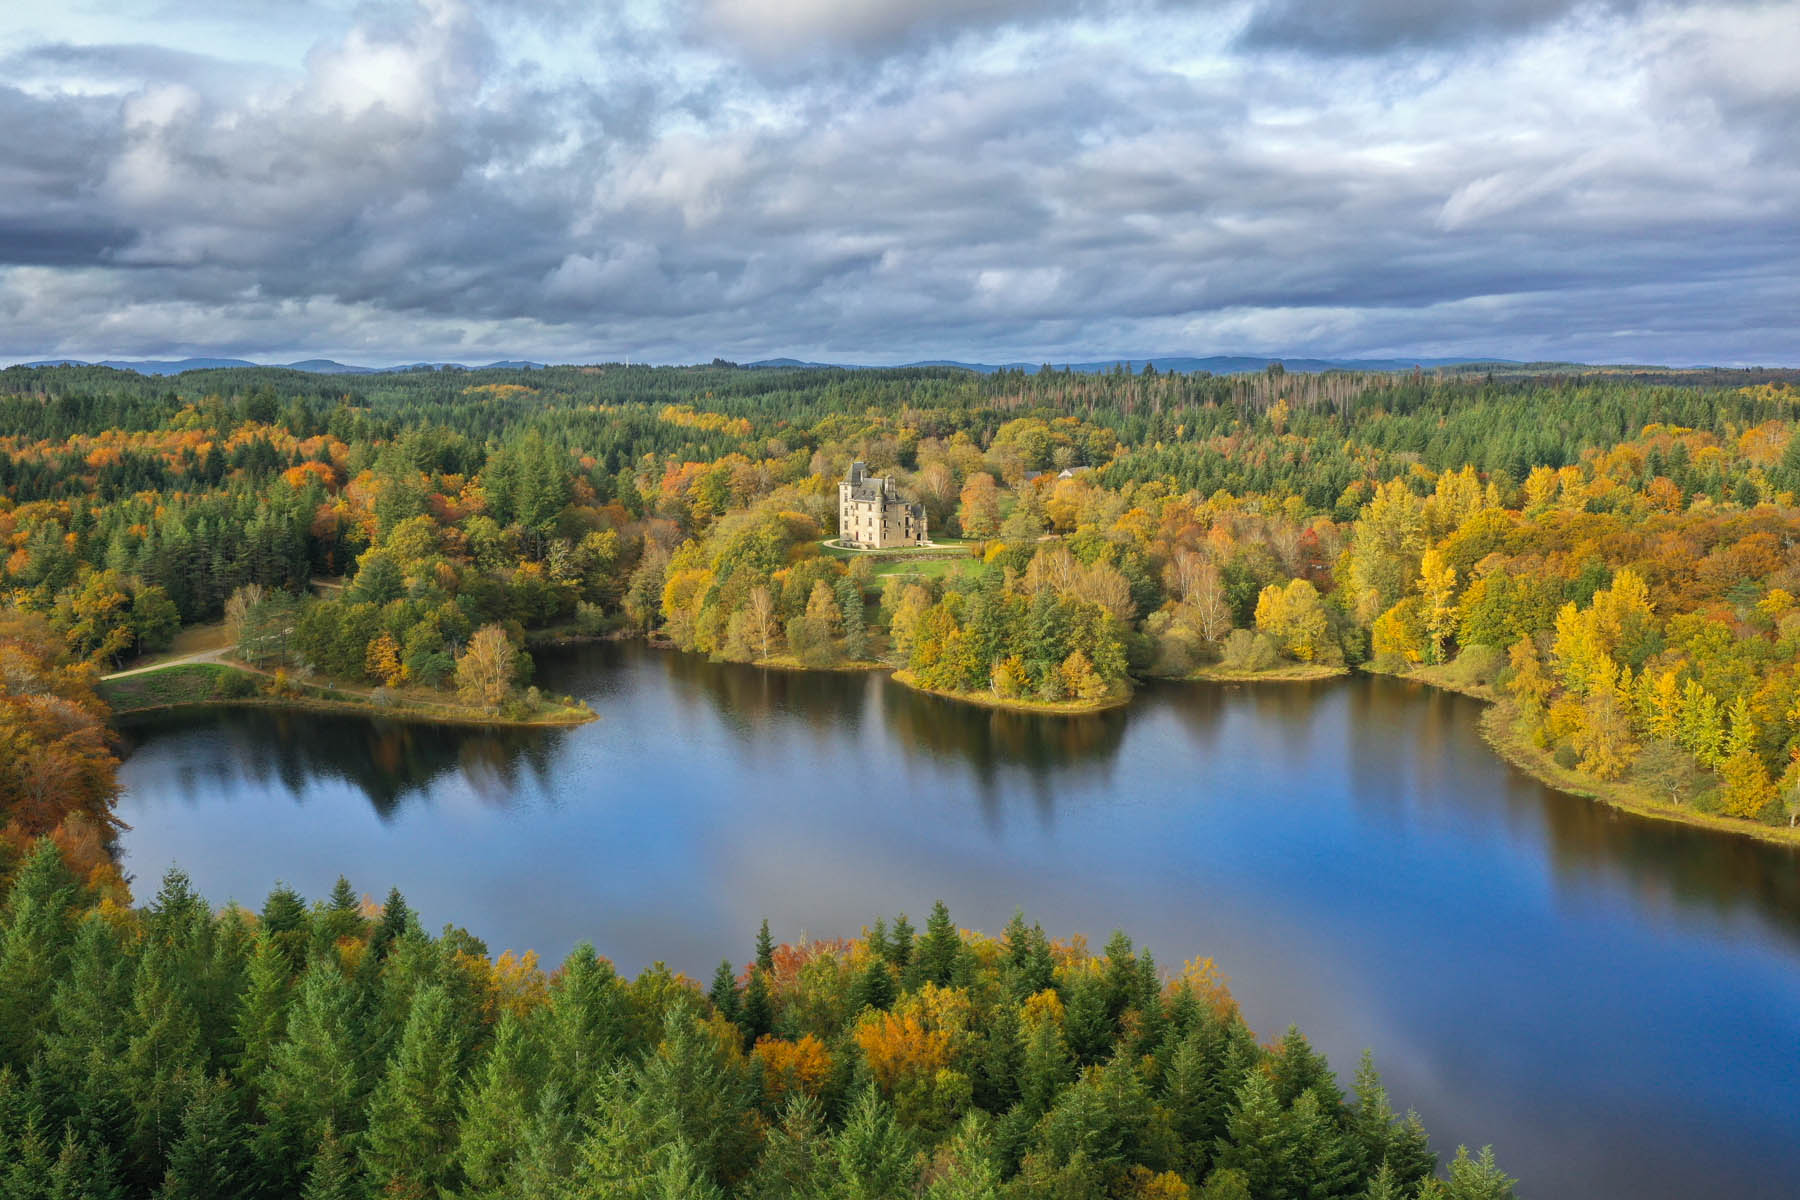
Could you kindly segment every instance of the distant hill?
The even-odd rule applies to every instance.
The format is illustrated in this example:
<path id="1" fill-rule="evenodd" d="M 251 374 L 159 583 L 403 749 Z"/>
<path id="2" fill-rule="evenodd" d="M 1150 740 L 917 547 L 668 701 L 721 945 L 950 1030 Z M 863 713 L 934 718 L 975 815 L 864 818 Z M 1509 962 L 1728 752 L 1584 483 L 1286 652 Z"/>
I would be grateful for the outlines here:
<path id="1" fill-rule="evenodd" d="M 1139 373 L 1147 363 L 1164 372 L 1230 374 L 1264 371 L 1270 364 L 1280 362 L 1286 370 L 1299 373 L 1315 373 L 1333 370 L 1381 371 L 1408 371 L 1416 367 L 1467 366 L 1491 363 L 1497 366 L 1519 366 L 1514 360 L 1453 358 L 1373 359 L 1327 359 L 1244 356 L 1166 356 L 1122 357 L 1076 362 L 1050 361 L 1051 369 L 1087 373 L 1104 373 L 1122 364 Z M 906 362 L 903 367 L 935 367 L 964 369 L 986 374 L 1004 370 L 1038 371 L 1045 363 L 1018 361 L 998 364 L 942 359 Z M 749 362 L 750 367 L 800 369 L 873 369 L 865 364 L 809 362 L 786 357 Z"/>
<path id="2" fill-rule="evenodd" d="M 400 371 L 425 370 L 535 369 L 543 367 L 542 363 L 519 360 L 504 360 L 473 367 L 457 363 L 433 363 L 421 362 L 385 367 L 375 367 L 346 364 L 327 359 L 311 359 L 290 363 L 261 364 L 242 359 L 192 358 L 177 360 L 107 360 L 93 361 L 62 358 L 38 360 L 16 364 L 25 367 L 80 366 L 98 366 L 156 376 L 174 375 L 189 371 L 232 368 L 274 367 L 324 375 L 347 374 L 375 374 Z"/>

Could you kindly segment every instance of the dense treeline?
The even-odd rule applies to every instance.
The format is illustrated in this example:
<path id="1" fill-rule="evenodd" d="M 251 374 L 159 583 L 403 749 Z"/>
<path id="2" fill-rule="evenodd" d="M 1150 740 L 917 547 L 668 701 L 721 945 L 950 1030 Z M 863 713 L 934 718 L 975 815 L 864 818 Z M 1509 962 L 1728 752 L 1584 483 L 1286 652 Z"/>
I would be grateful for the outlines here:
<path id="1" fill-rule="evenodd" d="M 1505 1200 L 1513 1188 L 1488 1155 L 1457 1154 L 1443 1179 L 1416 1114 L 1397 1117 L 1366 1055 L 1349 1094 L 1299 1032 L 1259 1046 L 1209 962 L 1192 963 L 1171 980 L 1121 933 L 1098 955 L 1014 919 L 999 940 L 958 931 L 940 904 L 920 932 L 902 917 L 853 939 L 777 946 L 765 926 L 743 968 L 722 962 L 708 991 L 658 965 L 628 980 L 585 945 L 547 974 L 532 955 L 491 957 L 480 941 L 454 927 L 429 937 L 397 892 L 377 907 L 342 882 L 314 906 L 278 887 L 259 912 L 213 911 L 172 871 L 148 908 L 127 908 L 118 879 L 77 879 L 48 841 L 10 862 L 0 919 L 0 1195 L 25 1198 L 414 1197 L 883 1198 L 1394 1198 Z"/>
<path id="2" fill-rule="evenodd" d="M 1279 667 L 1449 668 L 1448 679 L 1511 696 L 1522 740 L 1570 768 L 1687 806 L 1774 823 L 1800 818 L 1800 576 L 1793 565 L 1800 472 L 1800 393 L 1777 373 L 1526 375 L 1202 375 L 748 369 L 717 364 L 686 369 L 613 366 L 323 377 L 247 368 L 151 380 L 90 367 L 0 371 L 7 434 L 0 436 L 0 582 L 13 604 L 48 621 L 69 656 L 106 666 L 167 645 L 182 625 L 226 619 L 239 657 L 279 679 L 319 676 L 389 693 L 454 689 L 488 712 L 531 712 L 527 630 L 651 631 L 688 650 L 780 666 L 904 666 L 922 687 L 1027 702 L 1114 702 L 1136 676 Z M 819 543 L 835 531 L 835 483 L 853 458 L 894 477 L 939 534 L 967 539 L 966 561 L 932 572 L 831 556 Z"/>

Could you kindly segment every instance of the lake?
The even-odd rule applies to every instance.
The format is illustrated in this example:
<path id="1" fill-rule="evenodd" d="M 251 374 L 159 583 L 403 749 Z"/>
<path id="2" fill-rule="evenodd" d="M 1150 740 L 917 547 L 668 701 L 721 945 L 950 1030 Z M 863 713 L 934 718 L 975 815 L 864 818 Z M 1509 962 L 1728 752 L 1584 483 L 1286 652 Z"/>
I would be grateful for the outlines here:
<path id="1" fill-rule="evenodd" d="M 917 926 L 940 897 L 961 925 L 997 933 L 1017 906 L 1054 936 L 1083 933 L 1096 948 L 1121 927 L 1168 967 L 1211 955 L 1265 1042 L 1296 1022 L 1348 1080 L 1360 1049 L 1371 1046 L 1398 1107 L 1417 1106 L 1446 1160 L 1459 1142 L 1491 1143 L 1528 1198 L 1793 1197 L 1800 1181 L 1800 852 L 1626 815 L 1546 789 L 1498 759 L 1479 738 L 1477 702 L 1383 677 L 1255 687 L 1153 684 L 1126 709 L 1075 719 L 991 712 L 913 693 L 878 675 L 794 675 L 721 665 L 628 642 L 552 654 L 539 662 L 545 689 L 588 698 L 601 719 L 578 729 L 500 734 L 260 712 L 227 712 L 139 727 L 124 772 L 125 863 L 142 898 L 178 862 L 211 900 L 257 906 L 278 878 L 316 899 L 342 874 L 375 898 L 398 885 L 430 928 L 454 920 L 498 950 L 536 948 L 549 966 L 584 938 L 629 973 L 658 958 L 704 981 L 722 957 L 743 963 L 765 915 L 779 940 L 855 934 L 861 925 L 905 910 Z"/>

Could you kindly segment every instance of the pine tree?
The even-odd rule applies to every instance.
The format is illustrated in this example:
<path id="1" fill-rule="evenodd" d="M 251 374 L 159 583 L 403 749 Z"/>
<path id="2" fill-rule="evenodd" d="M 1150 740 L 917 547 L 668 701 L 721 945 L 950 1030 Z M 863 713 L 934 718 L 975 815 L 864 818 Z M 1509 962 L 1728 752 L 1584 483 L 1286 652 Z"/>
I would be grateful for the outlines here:
<path id="1" fill-rule="evenodd" d="M 582 943 L 566 958 L 552 991 L 545 1036 L 547 1065 L 546 1082 L 571 1112 L 582 1114 L 592 1111 L 592 1097 L 603 1074 L 628 1049 L 629 999 L 611 965 L 597 957 L 591 944 Z"/>
<path id="2" fill-rule="evenodd" d="M 766 972 L 772 972 L 774 968 L 773 954 L 774 946 L 770 932 L 768 920 L 764 918 L 761 923 L 756 941 L 755 952 L 756 965 Z"/>
<path id="3" fill-rule="evenodd" d="M 752 1117 L 754 1095 L 749 1071 L 737 1047 L 722 1044 L 711 1029 L 701 1024 L 685 1004 L 677 1004 L 666 1016 L 662 1043 L 638 1071 L 637 1100 L 651 1125 L 685 1141 L 710 1180 L 723 1183 L 742 1173 L 752 1158 L 758 1135 Z"/>
<path id="4" fill-rule="evenodd" d="M 926 934 L 919 942 L 913 976 L 920 982 L 932 982 L 942 986 L 949 986 L 957 972 L 959 959 L 963 949 L 960 936 L 943 901 L 935 902 L 927 923 Z"/>
<path id="5" fill-rule="evenodd" d="M 365 1200 L 367 1193 L 363 1177 L 358 1168 L 355 1155 L 349 1144 L 327 1122 L 316 1150 L 304 1172 L 304 1188 L 299 1192 L 300 1200 Z"/>
<path id="6" fill-rule="evenodd" d="M 385 958 L 393 946 L 411 927 L 413 915 L 398 888 L 391 888 L 383 906 L 382 914 L 375 926 L 370 941 L 370 953 L 379 959 Z"/>
<path id="7" fill-rule="evenodd" d="M 774 1030 L 774 1008 L 764 969 L 760 964 L 752 969 L 749 981 L 745 990 L 740 1022 L 750 1043 Z"/>
<path id="8" fill-rule="evenodd" d="M 1214 1160 L 1219 1168 L 1234 1168 L 1243 1173 L 1252 1196 L 1283 1196 L 1288 1194 L 1292 1171 L 1293 1140 L 1289 1120 L 1268 1077 L 1260 1071 L 1250 1071 L 1240 1087 L 1227 1126 L 1227 1135 L 1215 1143 Z"/>
<path id="9" fill-rule="evenodd" d="M 45 1031 L 46 1007 L 42 1001 L 64 970 L 73 933 L 70 913 L 75 897 L 74 884 L 58 850 L 49 839 L 41 839 L 21 867 L 0 910 L 0 1068 L 9 1065 L 22 1069 L 29 1061 Z"/>
<path id="10" fill-rule="evenodd" d="M 829 1194 L 849 1200 L 898 1200 L 910 1194 L 918 1174 L 910 1132 L 896 1120 L 892 1110 L 871 1085 L 858 1094 L 838 1134 L 833 1138 L 831 1150 L 835 1179 Z"/>
<path id="11" fill-rule="evenodd" d="M 905 913 L 901 913 L 894 923 L 889 943 L 891 955 L 890 960 L 894 966 L 904 972 L 911 964 L 914 951 L 914 931 Z"/>
<path id="12" fill-rule="evenodd" d="M 741 998 L 733 967 L 729 960 L 722 960 L 716 971 L 709 993 L 709 997 L 716 1011 L 728 1021 L 737 1022 L 741 1011 Z"/>
<path id="13" fill-rule="evenodd" d="M 497 1025 L 491 1046 L 464 1091 L 458 1127 L 457 1161 L 468 1183 L 465 1195 L 472 1199 L 511 1195 L 508 1187 L 517 1161 L 526 1152 L 537 1108 L 540 1047 L 534 1045 L 522 1020 L 512 1010 L 504 1011 Z"/>
<path id="14" fill-rule="evenodd" d="M 360 1127 L 364 1084 L 361 1055 L 355 1037 L 355 1001 L 348 982 L 331 962 L 321 959 L 309 966 L 302 977 L 288 1020 L 287 1037 L 277 1046 L 259 1088 L 266 1123 L 256 1135 L 256 1156 L 265 1169 L 265 1186 L 278 1194 L 292 1194 L 300 1188 L 300 1173 L 310 1162 L 315 1175 L 328 1157 L 324 1150 L 328 1133 L 340 1141 L 352 1136 Z"/>
<path id="15" fill-rule="evenodd" d="M 435 985 L 422 988 L 414 997 L 398 1049 L 368 1103 L 368 1127 L 359 1153 L 367 1176 L 385 1195 L 428 1196 L 454 1189 L 457 1182 L 456 1099 L 467 1030 L 443 988 Z"/>
<path id="16" fill-rule="evenodd" d="M 824 1118 L 819 1102 L 800 1092 L 792 1092 L 784 1105 L 779 1123 L 769 1134 L 754 1169 L 741 1190 L 747 1200 L 789 1200 L 824 1195 L 828 1143 L 824 1135 Z"/>
<path id="17" fill-rule="evenodd" d="M 253 1170 L 239 1097 L 223 1076 L 196 1086 L 182 1115 L 180 1136 L 171 1149 L 158 1200 L 205 1200 L 245 1194 L 253 1186 Z"/>

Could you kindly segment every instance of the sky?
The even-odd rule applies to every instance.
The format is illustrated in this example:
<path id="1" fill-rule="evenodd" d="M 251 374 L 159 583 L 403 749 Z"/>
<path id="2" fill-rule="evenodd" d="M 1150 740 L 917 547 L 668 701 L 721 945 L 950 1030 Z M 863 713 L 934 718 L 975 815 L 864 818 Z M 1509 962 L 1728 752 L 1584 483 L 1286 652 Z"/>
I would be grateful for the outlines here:
<path id="1" fill-rule="evenodd" d="M 1800 364 L 1800 2 L 1424 0 L 784 0 L 55 0 L 0 8 L 0 359 L 223 356 L 383 364 L 417 359 L 682 362 L 773 357 L 876 364 L 940 358 L 1036 362 L 1147 354 L 1440 357 L 1737 365 Z"/>

